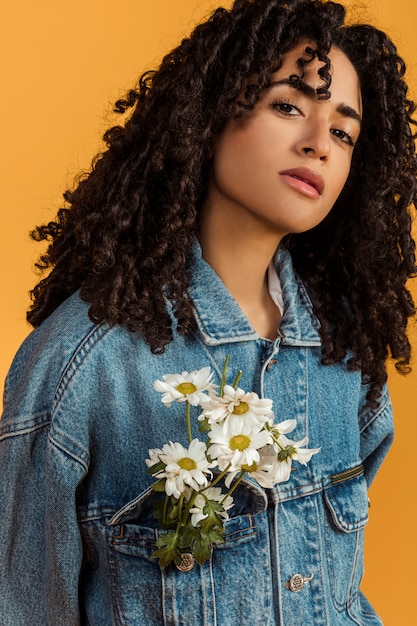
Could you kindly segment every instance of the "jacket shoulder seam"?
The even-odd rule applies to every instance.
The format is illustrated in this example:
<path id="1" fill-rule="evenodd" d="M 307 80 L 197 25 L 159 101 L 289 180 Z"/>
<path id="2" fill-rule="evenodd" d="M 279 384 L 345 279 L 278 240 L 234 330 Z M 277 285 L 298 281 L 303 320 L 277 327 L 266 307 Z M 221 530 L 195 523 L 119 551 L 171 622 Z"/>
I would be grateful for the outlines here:
<path id="1" fill-rule="evenodd" d="M 100 324 L 102 325 L 95 326 L 88 334 L 71 357 L 66 366 L 62 374 L 57 386 L 52 405 L 52 415 L 54 414 L 62 398 L 72 379 L 82 364 L 98 342 L 109 332 L 110 328 L 107 324 Z"/>
<path id="2" fill-rule="evenodd" d="M 0 441 L 16 436 L 21 435 L 29 434 L 42 429 L 50 425 L 51 419 L 49 412 L 42 412 L 37 414 L 26 417 L 28 418 L 15 423 L 10 423 L 6 421 L 3 425 L 0 420 Z"/>

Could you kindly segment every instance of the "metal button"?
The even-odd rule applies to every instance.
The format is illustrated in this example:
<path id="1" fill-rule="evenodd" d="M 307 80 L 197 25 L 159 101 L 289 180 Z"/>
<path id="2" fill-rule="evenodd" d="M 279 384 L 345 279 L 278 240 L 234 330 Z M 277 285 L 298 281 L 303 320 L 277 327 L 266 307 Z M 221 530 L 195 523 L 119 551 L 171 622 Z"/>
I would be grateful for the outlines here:
<path id="1" fill-rule="evenodd" d="M 314 574 L 307 577 L 298 573 L 294 575 L 287 581 L 286 586 L 289 590 L 295 593 L 299 592 L 303 589 L 304 585 L 312 580 Z"/>
<path id="2" fill-rule="evenodd" d="M 179 565 L 176 565 L 177 569 L 183 572 L 187 572 L 193 569 L 195 564 L 195 560 L 191 553 L 182 553 L 181 556 L 181 561 Z"/>

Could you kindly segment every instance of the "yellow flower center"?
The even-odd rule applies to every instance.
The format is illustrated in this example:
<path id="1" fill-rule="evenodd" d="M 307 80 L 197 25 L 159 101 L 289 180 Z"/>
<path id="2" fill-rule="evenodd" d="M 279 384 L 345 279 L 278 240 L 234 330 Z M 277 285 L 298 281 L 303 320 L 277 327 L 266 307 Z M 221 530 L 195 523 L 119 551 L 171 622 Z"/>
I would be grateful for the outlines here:
<path id="1" fill-rule="evenodd" d="M 186 457 L 183 458 L 177 461 L 178 465 L 183 469 L 189 471 L 196 469 L 197 469 L 197 464 L 192 458 Z"/>
<path id="2" fill-rule="evenodd" d="M 181 383 L 176 387 L 177 391 L 178 391 L 183 394 L 186 395 L 194 393 L 197 389 L 197 387 L 192 383 L 188 382 L 185 382 Z"/>
<path id="3" fill-rule="evenodd" d="M 241 434 L 235 436 L 230 439 L 230 449 L 233 450 L 237 450 L 242 451 L 249 447 L 251 441 L 249 437 L 245 435 Z"/>
<path id="4" fill-rule="evenodd" d="M 233 410 L 233 414 L 241 415 L 244 414 L 249 411 L 249 407 L 247 403 L 243 401 L 238 404 L 234 406 Z"/>

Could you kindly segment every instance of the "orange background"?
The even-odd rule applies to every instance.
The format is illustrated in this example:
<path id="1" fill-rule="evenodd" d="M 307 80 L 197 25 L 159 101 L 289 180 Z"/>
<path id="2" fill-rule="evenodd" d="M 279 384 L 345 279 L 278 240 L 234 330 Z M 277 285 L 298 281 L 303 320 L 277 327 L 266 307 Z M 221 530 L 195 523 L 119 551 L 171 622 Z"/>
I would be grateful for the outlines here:
<path id="1" fill-rule="evenodd" d="M 100 138 L 106 127 L 113 123 L 112 103 L 132 85 L 143 70 L 155 67 L 162 54 L 170 49 L 218 4 L 216 0 L 125 0 L 118 5 L 107 0 L 76 0 L 57 2 L 53 0 L 16 0 L 3 3 L 0 23 L 1 139 L 1 187 L 0 266 L 2 287 L 0 377 L 2 381 L 18 346 L 30 330 L 25 321 L 29 290 L 36 280 L 32 267 L 41 247 L 30 242 L 27 233 L 30 228 L 53 217 L 61 201 L 61 194 L 79 170 L 88 168 L 91 158 L 100 148 Z M 417 433 L 417 368 L 407 379 L 395 374 L 390 375 L 390 386 L 395 410 L 397 430 L 396 442 L 371 491 L 371 520 L 367 530 L 366 573 L 363 589 L 381 615 L 386 626 L 410 625 L 416 622 L 417 545 L 415 529 L 416 493 L 414 477 Z M 416 0 L 369 0 L 366 9 L 358 7 L 357 14 L 388 32 L 394 39 L 409 68 L 408 78 L 413 96 L 417 96 L 417 52 L 414 45 L 417 8 Z M 417 350 L 417 330 L 414 322 L 412 329 L 413 344 Z M 417 284 L 413 289 L 417 298 Z"/>

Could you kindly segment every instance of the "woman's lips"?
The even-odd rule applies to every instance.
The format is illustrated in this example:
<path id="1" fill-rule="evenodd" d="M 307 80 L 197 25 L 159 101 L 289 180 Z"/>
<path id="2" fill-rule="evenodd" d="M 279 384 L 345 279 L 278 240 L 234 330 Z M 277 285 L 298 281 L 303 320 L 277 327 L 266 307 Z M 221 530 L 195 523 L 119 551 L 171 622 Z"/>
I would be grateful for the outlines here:
<path id="1" fill-rule="evenodd" d="M 324 187 L 324 180 L 322 176 L 308 168 L 300 167 L 279 172 L 279 174 L 287 184 L 299 192 L 311 198 L 318 198 L 323 193 Z"/>

